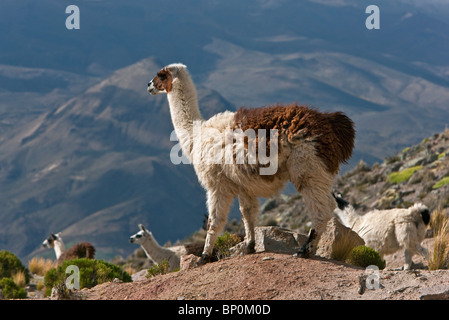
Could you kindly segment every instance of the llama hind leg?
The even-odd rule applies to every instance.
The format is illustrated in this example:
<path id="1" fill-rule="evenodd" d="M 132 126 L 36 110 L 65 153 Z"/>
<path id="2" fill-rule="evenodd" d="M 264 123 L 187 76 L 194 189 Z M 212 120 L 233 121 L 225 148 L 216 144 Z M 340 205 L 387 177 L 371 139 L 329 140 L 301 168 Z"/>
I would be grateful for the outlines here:
<path id="1" fill-rule="evenodd" d="M 204 264 L 210 261 L 215 243 L 219 233 L 223 230 L 225 225 L 227 221 L 228 213 L 234 197 L 229 195 L 219 194 L 217 192 L 207 191 L 207 202 L 209 214 L 209 225 L 203 250 L 200 261 L 195 265 L 198 266 Z"/>
<path id="2" fill-rule="evenodd" d="M 310 252 L 314 252 L 321 235 L 325 230 L 328 222 L 332 218 L 332 213 L 336 206 L 336 202 L 332 194 L 333 175 L 323 170 L 315 170 L 313 176 L 306 179 L 295 181 L 293 178 L 293 182 L 297 190 L 303 195 L 309 215 L 312 221 L 312 227 L 307 241 L 299 251 L 298 256 L 303 257 L 307 257 Z"/>
<path id="3" fill-rule="evenodd" d="M 314 252 L 316 250 L 316 246 L 319 241 L 321 234 L 325 231 L 328 221 L 332 218 L 332 213 L 336 206 L 336 204 L 330 189 L 326 192 L 319 191 L 313 190 L 303 190 L 302 194 L 303 194 L 312 222 L 312 227 L 306 244 L 302 247 L 298 253 L 299 256 L 303 257 L 307 257 L 310 252 Z"/>
<path id="4" fill-rule="evenodd" d="M 258 212 L 259 208 L 259 204 L 257 199 L 258 198 L 240 194 L 239 197 L 239 205 L 242 216 L 242 219 L 244 223 L 245 231 L 245 238 L 247 250 L 246 249 L 247 253 L 255 253 L 255 222 Z"/>

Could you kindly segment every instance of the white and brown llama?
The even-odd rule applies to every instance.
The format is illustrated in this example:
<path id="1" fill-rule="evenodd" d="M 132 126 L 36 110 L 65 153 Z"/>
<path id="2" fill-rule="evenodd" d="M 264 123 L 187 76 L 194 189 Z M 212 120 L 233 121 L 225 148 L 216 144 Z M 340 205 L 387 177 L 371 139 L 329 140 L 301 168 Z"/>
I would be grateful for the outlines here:
<path id="1" fill-rule="evenodd" d="M 82 242 L 78 243 L 66 250 L 64 243 L 61 237 L 61 232 L 53 235 L 53 232 L 47 239 L 43 241 L 42 246 L 48 248 L 54 248 L 58 265 L 61 265 L 64 260 L 69 260 L 79 258 L 85 258 L 94 259 L 95 255 L 95 249 L 93 245 L 87 242 Z"/>
<path id="2" fill-rule="evenodd" d="M 281 191 L 289 179 L 304 197 L 312 222 L 312 227 L 308 240 L 297 254 L 305 258 L 311 250 L 331 217 L 336 204 L 331 191 L 335 176 L 339 170 L 340 164 L 347 161 L 351 156 L 354 145 L 355 133 L 353 121 L 341 112 L 323 113 L 311 108 L 294 104 L 283 106 L 279 105 L 259 108 L 241 108 L 235 112 L 226 111 L 215 115 L 208 120 L 203 119 L 199 109 L 196 89 L 186 66 L 182 64 L 172 64 L 162 68 L 148 84 L 148 92 L 153 95 L 163 93 L 167 94 L 172 121 L 183 152 L 193 165 L 199 181 L 206 191 L 209 225 L 201 259 L 198 266 L 210 260 L 216 239 L 225 226 L 231 204 L 237 196 L 245 228 L 246 253 L 253 253 L 255 244 L 255 222 L 259 206 L 258 197 L 271 197 Z M 270 158 L 262 152 L 270 150 Z M 220 159 L 220 152 L 227 159 Z M 257 130 L 258 136 L 252 135 Z"/>

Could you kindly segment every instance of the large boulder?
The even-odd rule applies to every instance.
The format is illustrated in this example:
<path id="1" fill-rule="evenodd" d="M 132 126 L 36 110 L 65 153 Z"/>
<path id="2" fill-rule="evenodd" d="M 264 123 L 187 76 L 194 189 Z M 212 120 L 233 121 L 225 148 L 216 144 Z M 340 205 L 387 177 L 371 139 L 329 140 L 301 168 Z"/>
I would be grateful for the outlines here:
<path id="1" fill-rule="evenodd" d="M 355 247 L 361 245 L 365 245 L 364 240 L 355 232 L 351 229 L 344 226 L 336 217 L 332 217 L 327 224 L 326 230 L 321 236 L 317 245 L 316 255 L 329 259 L 339 259 L 342 255 L 342 251 L 347 253 Z"/>

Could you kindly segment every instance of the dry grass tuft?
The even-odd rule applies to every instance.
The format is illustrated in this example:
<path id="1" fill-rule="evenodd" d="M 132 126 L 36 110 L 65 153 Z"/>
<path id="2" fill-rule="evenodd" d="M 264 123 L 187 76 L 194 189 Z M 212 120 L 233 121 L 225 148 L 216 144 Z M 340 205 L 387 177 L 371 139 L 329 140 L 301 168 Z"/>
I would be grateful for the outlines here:
<path id="1" fill-rule="evenodd" d="M 346 261 L 349 255 L 354 248 L 360 245 L 358 239 L 352 235 L 352 231 L 348 228 L 349 229 L 344 229 L 344 231 L 333 244 L 332 249 L 332 253 L 331 258 L 337 260 L 342 261 Z"/>
<path id="2" fill-rule="evenodd" d="M 41 257 L 34 257 L 29 261 L 28 266 L 28 268 L 32 274 L 41 275 L 39 276 L 44 276 L 48 270 L 55 267 L 54 261 L 50 259 L 45 259 Z"/>
<path id="3" fill-rule="evenodd" d="M 12 278 L 15 284 L 20 287 L 22 288 L 25 287 L 26 283 L 26 277 L 25 272 L 24 270 L 20 270 L 13 274 L 12 273 Z"/>
<path id="4" fill-rule="evenodd" d="M 432 212 L 431 217 L 430 225 L 433 230 L 434 236 L 434 241 L 433 248 L 429 251 L 428 264 L 429 270 L 447 269 L 448 265 L 449 241 L 449 219 L 447 215 L 443 209 L 439 208 Z"/>

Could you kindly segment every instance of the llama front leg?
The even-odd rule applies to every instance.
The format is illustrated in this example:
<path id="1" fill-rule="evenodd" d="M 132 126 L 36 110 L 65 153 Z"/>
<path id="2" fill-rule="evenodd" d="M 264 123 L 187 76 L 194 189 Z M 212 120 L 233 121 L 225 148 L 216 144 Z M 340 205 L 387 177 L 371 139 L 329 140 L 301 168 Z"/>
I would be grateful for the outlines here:
<path id="1" fill-rule="evenodd" d="M 410 270 L 412 267 L 413 262 L 412 259 L 412 254 L 410 250 L 409 249 L 405 249 L 404 252 L 405 259 L 404 270 Z"/>
<path id="2" fill-rule="evenodd" d="M 245 230 L 246 252 L 249 253 L 255 253 L 255 222 L 259 209 L 259 205 L 258 201 L 256 197 L 251 197 L 247 195 L 242 195 L 242 193 L 239 197 L 239 207 L 242 215 L 242 219 L 244 223 Z"/>
<path id="3" fill-rule="evenodd" d="M 209 225 L 207 233 L 204 247 L 200 261 L 195 265 L 198 266 L 204 264 L 210 261 L 215 243 L 218 236 L 223 229 L 226 223 L 230 206 L 233 200 L 233 197 L 228 195 L 218 194 L 217 192 L 207 191 L 207 202 L 209 214 Z"/>

